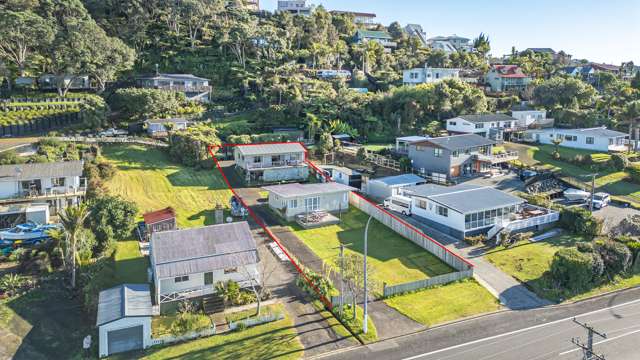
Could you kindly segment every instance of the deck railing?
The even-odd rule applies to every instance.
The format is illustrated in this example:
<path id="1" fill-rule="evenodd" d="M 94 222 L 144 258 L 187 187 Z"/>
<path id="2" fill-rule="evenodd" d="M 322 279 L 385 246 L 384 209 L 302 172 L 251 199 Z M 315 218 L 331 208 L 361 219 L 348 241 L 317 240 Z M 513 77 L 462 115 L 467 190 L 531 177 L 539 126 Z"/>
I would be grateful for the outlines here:
<path id="1" fill-rule="evenodd" d="M 298 160 L 286 160 L 282 161 L 277 161 L 269 163 L 247 163 L 247 169 L 261 169 L 278 167 L 293 166 L 300 166 L 306 164 L 302 161 Z"/>

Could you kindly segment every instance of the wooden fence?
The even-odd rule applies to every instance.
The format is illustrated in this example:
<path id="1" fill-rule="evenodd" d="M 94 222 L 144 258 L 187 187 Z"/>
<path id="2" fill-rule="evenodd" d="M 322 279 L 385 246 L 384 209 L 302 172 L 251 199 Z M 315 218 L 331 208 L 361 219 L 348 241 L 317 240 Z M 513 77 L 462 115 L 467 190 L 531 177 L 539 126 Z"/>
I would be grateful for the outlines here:
<path id="1" fill-rule="evenodd" d="M 473 275 L 473 271 L 471 268 L 470 270 L 453 272 L 429 278 L 406 283 L 389 286 L 385 284 L 383 286 L 383 297 L 387 297 L 434 286 L 448 283 L 472 277 Z"/>
<path id="2" fill-rule="evenodd" d="M 471 270 L 473 266 L 458 255 L 452 252 L 436 241 L 430 238 L 419 230 L 405 222 L 356 193 L 352 192 L 350 195 L 350 204 L 370 215 L 380 222 L 434 255 L 458 271 L 464 271 Z"/>

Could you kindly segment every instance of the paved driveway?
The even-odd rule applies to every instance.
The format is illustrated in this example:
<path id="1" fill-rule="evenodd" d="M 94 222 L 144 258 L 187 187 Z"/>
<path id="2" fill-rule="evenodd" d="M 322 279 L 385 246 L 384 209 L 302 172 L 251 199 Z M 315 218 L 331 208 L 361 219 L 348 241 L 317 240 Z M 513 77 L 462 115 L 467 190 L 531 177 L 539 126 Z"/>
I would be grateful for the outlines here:
<path id="1" fill-rule="evenodd" d="M 540 298 L 515 279 L 497 268 L 488 261 L 482 257 L 484 253 L 482 249 L 478 247 L 472 247 L 450 236 L 432 228 L 420 221 L 418 217 L 413 216 L 409 217 L 396 213 L 396 215 L 401 217 L 405 220 L 448 248 L 462 256 L 474 264 L 474 278 L 489 291 L 493 295 L 500 300 L 501 304 L 510 309 L 526 309 L 540 307 L 549 305 L 552 303 Z"/>
<path id="2" fill-rule="evenodd" d="M 604 220 L 605 231 L 607 231 L 619 224 L 620 221 L 629 216 L 634 215 L 640 215 L 640 211 L 630 207 L 625 208 L 614 204 L 612 204 L 600 210 L 595 210 L 593 213 L 594 217 Z"/>

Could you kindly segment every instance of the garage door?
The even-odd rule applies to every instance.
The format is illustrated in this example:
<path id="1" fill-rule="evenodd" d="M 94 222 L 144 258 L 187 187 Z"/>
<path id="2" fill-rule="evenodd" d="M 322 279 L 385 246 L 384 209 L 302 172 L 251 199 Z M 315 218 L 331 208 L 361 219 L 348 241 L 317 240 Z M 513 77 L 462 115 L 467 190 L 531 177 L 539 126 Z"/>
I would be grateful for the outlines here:
<path id="1" fill-rule="evenodd" d="M 139 349 L 143 349 L 143 325 L 122 329 L 108 332 L 108 354 L 110 355 L 116 353 Z"/>

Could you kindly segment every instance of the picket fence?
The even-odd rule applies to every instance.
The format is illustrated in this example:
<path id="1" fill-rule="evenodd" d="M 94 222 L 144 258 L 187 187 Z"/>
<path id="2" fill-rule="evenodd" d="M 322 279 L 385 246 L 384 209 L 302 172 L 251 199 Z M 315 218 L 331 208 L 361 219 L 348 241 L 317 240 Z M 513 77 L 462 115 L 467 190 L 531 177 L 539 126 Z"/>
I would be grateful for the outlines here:
<path id="1" fill-rule="evenodd" d="M 167 335 L 162 337 L 156 338 L 151 338 L 151 346 L 164 345 L 172 343 L 185 341 L 192 340 L 198 338 L 206 337 L 211 336 L 216 334 L 216 328 L 214 323 L 211 327 L 200 331 L 191 332 L 180 336 Z"/>

